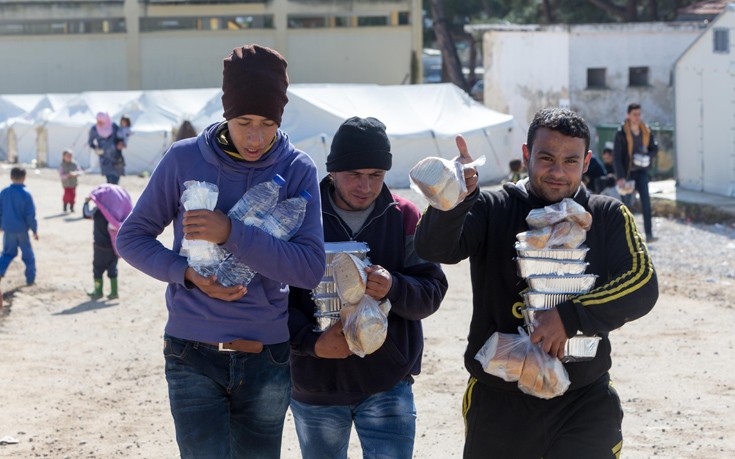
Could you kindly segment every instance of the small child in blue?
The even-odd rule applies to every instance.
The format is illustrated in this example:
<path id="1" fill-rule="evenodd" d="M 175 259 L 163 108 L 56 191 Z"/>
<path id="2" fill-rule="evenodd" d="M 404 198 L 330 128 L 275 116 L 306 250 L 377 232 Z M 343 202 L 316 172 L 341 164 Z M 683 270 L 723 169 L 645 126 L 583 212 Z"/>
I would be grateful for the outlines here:
<path id="1" fill-rule="evenodd" d="M 0 255 L 0 279 L 4 276 L 10 263 L 17 255 L 19 247 L 22 253 L 21 258 L 25 265 L 26 284 L 31 285 L 35 282 L 36 272 L 35 259 L 28 232 L 31 231 L 35 240 L 38 240 L 37 225 L 34 202 L 30 194 L 25 188 L 26 169 L 20 167 L 13 167 L 10 172 L 12 184 L 0 192 L 0 229 L 4 232 L 2 257 Z"/>

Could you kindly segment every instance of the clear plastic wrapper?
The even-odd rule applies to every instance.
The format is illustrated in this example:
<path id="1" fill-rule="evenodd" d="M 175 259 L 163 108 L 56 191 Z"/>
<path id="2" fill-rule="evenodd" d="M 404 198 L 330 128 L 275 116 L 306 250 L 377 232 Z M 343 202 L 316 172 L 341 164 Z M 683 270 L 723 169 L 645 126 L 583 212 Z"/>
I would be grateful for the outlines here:
<path id="1" fill-rule="evenodd" d="M 365 270 L 367 266 L 364 261 L 360 259 L 356 256 L 348 253 L 340 253 L 335 256 L 332 262 L 332 270 L 338 295 L 344 303 L 357 304 L 362 299 L 365 293 L 367 281 L 367 274 Z"/>
<path id="2" fill-rule="evenodd" d="M 582 274 L 586 269 L 588 263 L 584 262 L 573 261 L 542 258 L 523 258 L 517 257 L 515 260 L 518 266 L 518 272 L 520 276 L 525 278 L 530 276 L 537 275 L 554 274 L 558 275 L 575 274 Z"/>
<path id="3" fill-rule="evenodd" d="M 579 334 L 567 340 L 565 347 L 565 354 L 561 361 L 565 363 L 578 362 L 594 359 L 595 358 L 599 342 L 601 338 L 597 336 L 587 336 Z"/>
<path id="4" fill-rule="evenodd" d="M 567 371 L 562 363 L 558 358 L 554 357 L 543 351 L 539 345 L 531 344 L 529 336 L 519 327 L 519 332 L 522 338 L 528 341 L 529 345 L 518 384 L 519 389 L 525 393 L 543 399 L 550 399 L 556 397 L 565 393 L 569 386 L 570 382 Z"/>
<path id="5" fill-rule="evenodd" d="M 217 265 L 215 273 L 217 277 L 217 281 L 226 287 L 237 285 L 242 285 L 247 286 L 252 280 L 256 273 L 256 272 L 244 263 L 240 262 L 231 254 L 227 253 L 222 261 Z"/>
<path id="6" fill-rule="evenodd" d="M 526 219 L 527 222 L 532 229 L 536 229 L 553 225 L 564 220 L 576 222 L 586 230 L 589 230 L 592 220 L 591 214 L 584 209 L 585 208 L 570 198 L 564 198 L 561 202 L 530 211 Z"/>
<path id="7" fill-rule="evenodd" d="M 183 239 L 180 254 L 187 257 L 189 266 L 193 267 L 200 275 L 209 276 L 213 270 L 224 259 L 224 254 L 221 248 L 217 244 L 203 240 L 193 240 Z M 203 209 L 210 210 L 214 210 L 218 197 L 218 189 L 216 185 L 207 182 L 195 181 L 194 180 L 183 183 L 186 188 L 182 193 L 181 200 L 182 205 L 186 211 Z"/>
<path id="8" fill-rule="evenodd" d="M 578 247 L 586 241 L 586 231 L 582 226 L 575 222 L 569 221 L 563 221 L 553 225 L 550 237 L 547 243 L 547 248 L 566 248 L 573 249 Z"/>
<path id="9" fill-rule="evenodd" d="M 531 230 L 519 233 L 516 236 L 518 241 L 526 247 L 528 247 L 539 250 L 543 250 L 547 248 L 547 245 L 552 232 L 552 226 L 547 226 L 545 227 Z"/>
<path id="10" fill-rule="evenodd" d="M 343 305 L 340 314 L 343 325 L 343 332 L 350 350 L 356 355 L 360 357 L 373 353 L 382 346 L 386 338 L 388 323 L 387 316 L 379 302 L 368 295 L 364 295 L 357 305 Z"/>
<path id="11" fill-rule="evenodd" d="M 450 210 L 463 201 L 467 194 L 467 189 L 464 174 L 466 168 L 479 166 L 485 164 L 485 155 L 466 165 L 456 160 L 449 160 L 437 157 L 427 157 L 417 163 L 409 172 L 410 185 L 413 190 L 424 196 L 431 206 L 444 211 Z"/>
<path id="12" fill-rule="evenodd" d="M 529 335 L 519 326 L 519 334 L 499 333 L 494 333 L 476 355 L 475 359 L 479 361 L 486 372 L 510 382 L 517 382 L 520 390 L 530 395 L 545 399 L 549 399 L 561 395 L 568 389 L 570 382 L 567 371 L 560 360 L 544 352 L 539 345 L 531 343 Z"/>

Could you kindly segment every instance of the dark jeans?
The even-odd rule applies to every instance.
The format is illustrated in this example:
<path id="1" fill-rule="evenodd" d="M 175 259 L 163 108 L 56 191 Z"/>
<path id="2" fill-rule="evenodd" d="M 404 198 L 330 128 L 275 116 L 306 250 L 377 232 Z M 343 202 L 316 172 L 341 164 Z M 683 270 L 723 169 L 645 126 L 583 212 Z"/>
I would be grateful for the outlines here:
<path id="1" fill-rule="evenodd" d="M 291 387 L 289 359 L 290 347 L 288 342 L 265 346 L 260 354 L 220 351 L 213 345 L 180 339 L 165 335 L 164 352 L 171 410 L 175 424 L 177 442 L 182 458 L 250 458 L 267 459 L 280 457 L 281 441 L 285 415 L 289 404 Z"/>
<path id="2" fill-rule="evenodd" d="M 635 180 L 635 187 L 639 196 L 643 218 L 645 234 L 649 237 L 653 236 L 652 227 L 652 213 L 650 196 L 649 191 L 649 177 L 646 170 L 637 170 L 630 173 L 630 178 Z"/>
<path id="3" fill-rule="evenodd" d="M 111 174 L 107 174 L 106 177 L 107 183 L 112 184 L 119 184 L 120 177 L 119 175 Z"/>

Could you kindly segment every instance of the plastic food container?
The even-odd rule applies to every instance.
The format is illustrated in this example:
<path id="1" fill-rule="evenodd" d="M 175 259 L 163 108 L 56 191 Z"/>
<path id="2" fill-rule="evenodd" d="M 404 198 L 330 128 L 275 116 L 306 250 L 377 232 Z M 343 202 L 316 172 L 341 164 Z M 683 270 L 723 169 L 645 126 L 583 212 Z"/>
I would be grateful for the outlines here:
<path id="1" fill-rule="evenodd" d="M 598 275 L 590 274 L 582 274 L 578 275 L 531 275 L 526 278 L 529 288 L 534 291 L 546 293 L 564 293 L 579 294 L 589 292 L 593 287 Z"/>
<path id="2" fill-rule="evenodd" d="M 514 259 L 517 262 L 519 275 L 524 278 L 535 275 L 552 274 L 560 275 L 575 274 L 582 274 L 586 269 L 588 264 L 585 262 L 559 260 L 544 258 L 523 258 L 519 257 Z"/>
<path id="3" fill-rule="evenodd" d="M 585 260 L 586 255 L 590 248 L 586 246 L 581 246 L 575 249 L 562 248 L 546 249 L 536 249 L 525 245 L 520 242 L 516 242 L 515 247 L 518 256 L 524 258 L 542 258 L 571 261 L 577 261 L 581 262 Z"/>

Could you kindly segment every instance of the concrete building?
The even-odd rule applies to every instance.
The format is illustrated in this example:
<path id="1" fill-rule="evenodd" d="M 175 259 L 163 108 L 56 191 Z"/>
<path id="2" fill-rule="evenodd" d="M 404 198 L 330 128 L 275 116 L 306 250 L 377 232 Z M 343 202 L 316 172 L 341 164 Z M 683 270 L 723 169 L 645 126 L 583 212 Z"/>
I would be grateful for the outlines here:
<path id="1" fill-rule="evenodd" d="M 677 178 L 679 186 L 686 189 L 735 197 L 735 48 L 733 44 L 735 37 L 735 3 L 731 3 L 680 57 L 675 66 L 675 100 L 677 163 Z"/>
<path id="2" fill-rule="evenodd" d="M 627 105 L 632 102 L 641 102 L 645 121 L 655 127 L 668 129 L 670 139 L 674 120 L 674 101 L 673 69 L 676 59 L 699 35 L 706 25 L 701 22 L 673 22 L 669 23 L 632 23 L 541 26 L 537 25 L 466 25 L 466 31 L 482 36 L 485 71 L 484 76 L 484 103 L 492 109 L 513 115 L 516 122 L 513 141 L 518 149 L 518 156 L 534 113 L 543 107 L 558 106 L 571 108 L 582 115 L 591 127 L 593 139 L 592 152 L 599 153 L 625 115 Z"/>
<path id="3" fill-rule="evenodd" d="M 0 93 L 7 94 L 126 90 L 204 88 L 221 86 L 222 59 L 235 47 L 248 43 L 257 43 L 277 49 L 289 62 L 289 75 L 293 83 L 357 83 L 400 84 L 421 82 L 422 25 L 420 0 L 193 0 L 0 0 Z"/>

